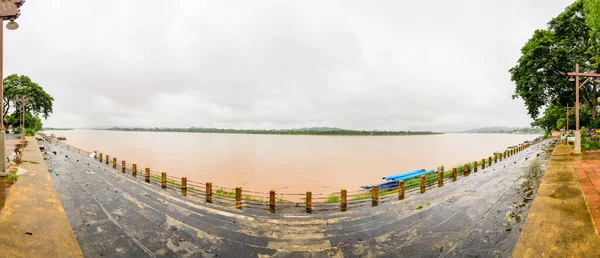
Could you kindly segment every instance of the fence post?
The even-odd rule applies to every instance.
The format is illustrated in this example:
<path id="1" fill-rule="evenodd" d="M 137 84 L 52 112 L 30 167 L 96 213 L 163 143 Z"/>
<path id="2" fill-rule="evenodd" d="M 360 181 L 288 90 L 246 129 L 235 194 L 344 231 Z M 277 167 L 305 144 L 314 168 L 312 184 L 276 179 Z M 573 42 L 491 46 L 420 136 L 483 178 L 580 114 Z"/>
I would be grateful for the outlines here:
<path id="1" fill-rule="evenodd" d="M 426 192 L 426 178 L 423 174 L 420 178 L 420 193 L 422 194 Z"/>
<path id="2" fill-rule="evenodd" d="M 132 176 L 135 177 L 137 176 L 137 164 L 132 164 Z"/>
<path id="3" fill-rule="evenodd" d="M 236 209 L 242 209 L 242 188 L 240 187 L 236 187 L 235 193 L 236 205 Z"/>
<path id="4" fill-rule="evenodd" d="M 492 164 L 492 157 L 490 157 L 492 156 L 488 157 L 488 166 L 489 168 Z"/>
<path id="5" fill-rule="evenodd" d="M 146 183 L 150 183 L 151 182 L 150 179 L 150 168 L 145 168 L 145 181 Z"/>
<path id="6" fill-rule="evenodd" d="M 438 171 L 438 188 L 441 187 L 445 186 L 444 185 L 444 172 L 440 171 Z"/>
<path id="7" fill-rule="evenodd" d="M 206 185 L 206 192 L 205 194 L 206 198 L 206 202 L 208 203 L 212 203 L 212 182 L 207 182 Z"/>
<path id="8" fill-rule="evenodd" d="M 110 164 L 109 163 L 110 158 L 108 154 L 106 156 L 106 164 Z"/>
<path id="9" fill-rule="evenodd" d="M 340 207 L 342 212 L 343 212 L 347 211 L 347 190 L 345 189 L 341 189 L 340 196 Z"/>
<path id="10" fill-rule="evenodd" d="M 372 188 L 372 205 L 373 207 L 378 205 L 378 191 L 379 193 L 378 187 L 377 185 L 373 185 Z"/>
<path id="11" fill-rule="evenodd" d="M 275 212 L 275 191 L 276 190 L 272 189 L 270 191 L 269 209 L 271 214 L 274 214 Z"/>
<path id="12" fill-rule="evenodd" d="M 482 164 L 481 163 L 482 167 L 481 169 L 483 169 L 481 170 L 485 169 L 485 158 L 482 158 L 481 162 Z"/>
<path id="13" fill-rule="evenodd" d="M 498 154 L 495 153 L 494 156 L 494 163 L 495 165 L 498 161 Z"/>
<path id="14" fill-rule="evenodd" d="M 124 160 L 122 160 L 122 166 L 121 164 L 122 168 L 122 173 L 125 173 L 126 171 L 126 161 Z"/>
<path id="15" fill-rule="evenodd" d="M 167 186 L 167 174 L 166 172 L 162 172 L 161 175 L 161 186 L 162 188 L 166 188 Z"/>
<path id="16" fill-rule="evenodd" d="M 474 161 L 474 172 L 477 172 L 478 168 L 478 164 L 477 161 Z"/>
<path id="17" fill-rule="evenodd" d="M 113 157 L 113 163 L 112 161 L 113 165 L 113 168 L 116 169 L 117 158 L 115 157 Z"/>
<path id="18" fill-rule="evenodd" d="M 103 153 L 100 153 L 99 158 L 99 162 L 102 163 L 103 161 Z"/>
<path id="19" fill-rule="evenodd" d="M 468 176 L 470 173 L 470 171 L 469 164 L 465 164 L 464 167 L 464 176 Z"/>
<path id="20" fill-rule="evenodd" d="M 310 214 L 311 212 L 312 214 L 312 193 L 311 191 L 307 191 L 306 194 L 306 212 Z"/>
<path id="21" fill-rule="evenodd" d="M 182 177 L 181 180 L 181 189 L 183 190 L 187 190 L 187 177 Z"/>
<path id="22" fill-rule="evenodd" d="M 404 180 L 399 180 L 398 183 L 398 196 L 399 200 L 403 200 L 405 197 L 405 184 Z"/>
<path id="23" fill-rule="evenodd" d="M 455 182 L 457 179 L 457 168 L 455 167 L 453 168 L 452 177 L 452 182 Z"/>

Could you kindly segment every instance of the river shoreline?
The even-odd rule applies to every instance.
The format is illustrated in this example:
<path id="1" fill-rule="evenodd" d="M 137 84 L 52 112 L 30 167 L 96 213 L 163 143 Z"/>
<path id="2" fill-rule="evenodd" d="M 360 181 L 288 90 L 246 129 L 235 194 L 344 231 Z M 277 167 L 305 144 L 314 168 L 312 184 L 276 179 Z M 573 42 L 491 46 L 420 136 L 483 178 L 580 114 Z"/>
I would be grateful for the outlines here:
<path id="1" fill-rule="evenodd" d="M 534 163 L 539 169 L 536 179 L 543 174 L 548 142 L 533 146 L 506 160 L 443 187 L 429 190 L 424 194 L 410 194 L 405 200 L 385 202 L 376 207 L 365 207 L 342 212 L 337 211 L 300 216 L 290 216 L 278 213 L 269 216 L 268 211 L 249 209 L 238 210 L 207 203 L 201 198 L 183 196 L 177 191 L 163 190 L 157 185 L 147 184 L 97 161 L 47 143 L 47 166 L 53 170 L 53 179 L 78 240 L 86 256 L 135 254 L 141 257 L 172 254 L 204 256 L 208 255 L 257 257 L 261 255 L 308 254 L 315 256 L 388 256 L 401 253 L 410 256 L 453 255 L 510 256 L 531 203 L 526 203 L 516 211 L 513 202 L 523 201 L 523 185 Z M 507 220 L 508 214 L 518 214 L 520 219 Z M 111 239 L 124 239 L 117 243 Z M 137 243 L 128 239 L 138 238 Z M 484 232 L 499 232 L 492 235 Z M 533 191 L 538 188 L 532 184 Z"/>
<path id="2" fill-rule="evenodd" d="M 96 151 L 127 162 L 127 164 L 136 164 L 139 169 L 149 168 L 159 175 L 164 172 L 171 176 L 187 178 L 192 181 L 205 182 L 210 181 L 219 186 L 238 187 L 264 192 L 274 189 L 279 193 L 337 192 L 341 189 L 359 190 L 361 186 L 381 183 L 381 177 L 421 169 L 436 169 L 443 164 L 448 171 L 451 167 L 491 156 L 494 152 L 503 151 L 509 146 L 533 139 L 534 135 L 451 134 L 403 137 L 369 137 L 339 136 L 333 137 L 321 136 L 317 137 L 268 135 L 248 135 L 134 132 L 94 131 L 69 131 L 59 135 L 68 137 L 66 143 L 90 151 Z"/>

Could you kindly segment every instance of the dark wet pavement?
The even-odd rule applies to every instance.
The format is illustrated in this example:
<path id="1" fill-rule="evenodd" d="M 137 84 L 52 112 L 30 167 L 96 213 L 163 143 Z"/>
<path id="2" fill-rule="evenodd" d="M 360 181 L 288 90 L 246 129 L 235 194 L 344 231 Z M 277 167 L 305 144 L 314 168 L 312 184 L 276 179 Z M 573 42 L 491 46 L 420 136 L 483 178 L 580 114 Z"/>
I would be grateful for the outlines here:
<path id="1" fill-rule="evenodd" d="M 483 170 L 442 187 L 429 190 L 424 194 L 410 193 L 403 201 L 391 201 L 374 208 L 368 207 L 359 210 L 309 215 L 269 214 L 254 210 L 238 210 L 207 204 L 201 198 L 181 196 L 177 191 L 164 190 L 124 174 L 94 160 L 45 143 L 47 164 L 76 237 L 84 254 L 89 257 L 104 256 L 152 257 L 161 256 L 228 257 L 291 256 L 310 255 L 314 257 L 388 257 L 405 256 L 409 257 L 478 256 L 510 257 L 515 246 L 537 187 L 545 169 L 546 149 L 551 148 L 549 142 L 544 142 Z"/>
<path id="2" fill-rule="evenodd" d="M 3 208 L 9 193 L 10 187 L 13 183 L 12 180 L 9 180 L 5 178 L 0 177 L 0 212 L 1 212 Z M 14 140 L 18 137 L 12 134 L 7 134 L 6 136 L 6 140 Z M 7 154 L 7 156 L 14 150 L 10 148 L 6 148 Z"/>

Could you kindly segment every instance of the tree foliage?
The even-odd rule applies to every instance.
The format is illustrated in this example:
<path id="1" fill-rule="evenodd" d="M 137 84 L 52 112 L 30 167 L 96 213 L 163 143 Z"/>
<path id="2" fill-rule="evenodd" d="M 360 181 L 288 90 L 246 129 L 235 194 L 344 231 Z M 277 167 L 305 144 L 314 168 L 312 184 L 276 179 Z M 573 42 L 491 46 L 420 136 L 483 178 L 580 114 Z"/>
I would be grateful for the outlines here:
<path id="1" fill-rule="evenodd" d="M 16 127 L 20 124 L 21 114 L 21 103 L 13 103 L 14 100 L 25 99 L 29 100 L 25 104 L 26 116 L 25 123 L 27 128 L 34 128 L 39 127 L 41 130 L 41 120 L 39 116 L 43 117 L 46 120 L 53 111 L 53 104 L 54 98 L 50 95 L 39 85 L 31 80 L 28 76 L 13 74 L 4 79 L 3 114 L 5 125 L 12 125 Z M 11 113 L 9 112 L 15 110 Z"/>
<path id="2" fill-rule="evenodd" d="M 529 115 L 534 119 L 538 118 L 543 107 L 548 107 L 553 104 L 559 107 L 568 105 L 575 106 L 575 88 L 574 83 L 569 81 L 568 72 L 573 72 L 577 63 L 581 65 L 581 71 L 595 72 L 600 70 L 598 66 L 593 67 L 591 62 L 592 56 L 590 50 L 597 45 L 594 41 L 590 41 L 590 29 L 587 24 L 583 0 L 579 0 L 568 7 L 560 14 L 549 22 L 547 29 L 537 30 L 521 50 L 522 55 L 515 66 L 510 69 L 511 78 L 516 84 L 514 97 L 521 97 L 525 102 Z M 583 104 L 587 106 L 595 118 L 598 92 L 595 83 L 591 83 L 586 87 L 582 88 L 581 95 Z"/>
<path id="3" fill-rule="evenodd" d="M 588 54 L 592 56 L 590 61 L 592 67 L 600 67 L 600 0 L 584 0 L 584 11 L 586 15 L 585 18 L 586 24 L 589 29 L 589 44 Z"/>

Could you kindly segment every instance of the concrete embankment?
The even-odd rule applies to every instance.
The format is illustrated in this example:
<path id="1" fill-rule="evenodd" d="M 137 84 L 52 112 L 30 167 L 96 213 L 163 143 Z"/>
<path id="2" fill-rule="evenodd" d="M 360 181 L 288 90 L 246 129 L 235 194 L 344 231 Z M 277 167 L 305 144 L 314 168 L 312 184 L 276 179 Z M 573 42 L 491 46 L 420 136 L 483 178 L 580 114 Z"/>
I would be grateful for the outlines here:
<path id="1" fill-rule="evenodd" d="M 546 149 L 551 145 L 548 141 L 532 146 L 513 156 L 438 188 L 431 189 L 422 194 L 410 194 L 403 200 L 388 201 L 376 207 L 367 207 L 341 212 L 302 214 L 293 215 L 248 209 L 238 210 L 205 202 L 204 198 L 189 196 L 142 181 L 109 165 L 46 142 L 48 168 L 53 169 L 52 177 L 83 253 L 87 256 L 131 256 L 140 257 L 175 256 L 264 257 L 268 256 L 355 257 L 410 257 L 511 256 L 531 203 L 514 204 L 524 201 L 523 185 L 534 193 L 545 168 Z"/>
<path id="2" fill-rule="evenodd" d="M 558 144 L 554 149 L 545 174 L 534 201 L 524 228 L 514 252 L 513 257 L 600 257 L 600 238 L 597 234 L 591 215 L 588 209 L 578 176 L 573 166 L 573 158 L 567 145 Z"/>
<path id="3" fill-rule="evenodd" d="M 75 238 L 64 210 L 36 141 L 34 137 L 27 137 L 29 143 L 23 150 L 23 160 L 20 167 L 28 172 L 20 176 L 17 182 L 11 186 L 10 193 L 3 208 L 0 212 L 0 257 L 84 257 Z"/>

